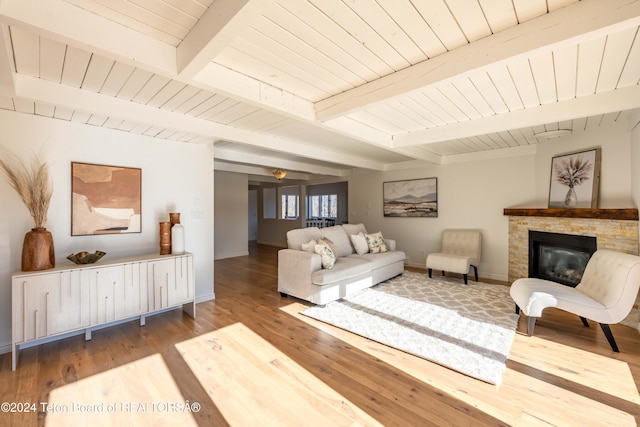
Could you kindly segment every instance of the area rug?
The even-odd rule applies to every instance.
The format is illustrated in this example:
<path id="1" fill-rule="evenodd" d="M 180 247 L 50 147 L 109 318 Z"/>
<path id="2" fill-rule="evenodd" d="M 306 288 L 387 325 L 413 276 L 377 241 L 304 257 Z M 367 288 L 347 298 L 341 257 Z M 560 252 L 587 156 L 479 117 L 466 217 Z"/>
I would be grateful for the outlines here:
<path id="1" fill-rule="evenodd" d="M 467 375 L 492 384 L 500 385 L 506 365 L 506 360 L 515 335 L 518 320 L 508 287 L 471 281 L 466 285 L 459 279 L 440 277 L 429 278 L 426 274 L 407 271 L 404 274 L 344 299 L 329 303 L 325 306 L 315 306 L 305 309 L 302 314 L 439 364 Z"/>

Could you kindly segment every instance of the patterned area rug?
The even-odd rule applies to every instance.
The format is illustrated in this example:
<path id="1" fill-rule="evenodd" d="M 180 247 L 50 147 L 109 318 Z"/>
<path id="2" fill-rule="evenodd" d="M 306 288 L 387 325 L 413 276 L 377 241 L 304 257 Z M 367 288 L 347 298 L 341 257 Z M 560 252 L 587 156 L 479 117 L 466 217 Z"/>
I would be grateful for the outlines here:
<path id="1" fill-rule="evenodd" d="M 518 320 L 507 286 L 487 284 L 470 280 L 468 285 L 464 285 L 462 280 L 439 277 L 430 278 L 425 274 L 407 271 L 404 274 L 347 298 L 332 302 L 323 307 L 316 306 L 305 309 L 302 314 L 434 362 L 467 375 L 492 384 L 500 384 Z"/>

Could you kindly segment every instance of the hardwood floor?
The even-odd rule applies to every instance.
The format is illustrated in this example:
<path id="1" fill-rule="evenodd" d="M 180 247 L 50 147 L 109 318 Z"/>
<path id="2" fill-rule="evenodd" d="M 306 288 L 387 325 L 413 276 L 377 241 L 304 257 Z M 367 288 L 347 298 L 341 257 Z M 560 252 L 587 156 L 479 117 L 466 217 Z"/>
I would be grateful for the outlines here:
<path id="1" fill-rule="evenodd" d="M 620 324 L 611 327 L 622 353 L 613 353 L 599 327 L 585 328 L 577 317 L 550 308 L 537 323 L 534 337 L 516 334 L 501 386 L 493 386 L 299 315 L 303 303 L 280 297 L 277 291 L 277 248 L 252 244 L 249 256 L 215 261 L 215 301 L 198 304 L 195 321 L 177 310 L 148 318 L 144 328 L 133 321 L 94 332 L 92 341 L 84 341 L 84 335 L 21 350 L 18 370 L 12 373 L 10 354 L 0 356 L 0 402 L 15 402 L 13 410 L 26 403 L 32 411 L 20 413 L 0 412 L 0 426 L 63 425 L 195 425 L 199 426 L 292 425 L 384 425 L 389 426 L 462 425 L 485 426 L 512 425 L 636 426 L 640 421 L 640 333 Z M 525 332 L 526 320 L 521 318 L 518 331 Z"/>

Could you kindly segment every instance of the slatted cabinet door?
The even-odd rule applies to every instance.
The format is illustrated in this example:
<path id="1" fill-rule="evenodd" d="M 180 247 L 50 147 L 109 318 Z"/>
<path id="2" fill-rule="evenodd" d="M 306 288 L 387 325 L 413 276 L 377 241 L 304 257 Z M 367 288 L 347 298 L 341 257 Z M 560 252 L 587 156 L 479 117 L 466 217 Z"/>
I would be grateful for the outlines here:
<path id="1" fill-rule="evenodd" d="M 148 300 L 147 271 L 145 263 L 129 263 L 123 265 L 124 271 L 123 281 L 115 286 L 115 319 L 122 319 L 148 312 Z"/>
<path id="2" fill-rule="evenodd" d="M 148 262 L 148 268 L 149 292 L 151 293 L 149 297 L 150 309 L 162 309 L 194 301 L 193 265 L 193 257 L 188 255 Z"/>
<path id="3" fill-rule="evenodd" d="M 182 304 L 193 300 L 193 285 L 192 281 L 193 277 L 190 273 L 193 269 L 192 263 L 194 259 L 190 256 L 184 256 L 182 257 L 177 257 L 172 260 L 174 263 L 175 278 L 173 283 L 169 285 L 167 299 L 168 297 L 168 305 L 170 306 Z"/>
<path id="4" fill-rule="evenodd" d="M 116 320 L 116 287 L 122 287 L 124 283 L 124 265 L 117 265 L 115 266 L 105 267 L 98 269 L 92 269 L 90 274 L 92 282 L 92 286 L 95 286 L 95 298 L 91 301 L 94 308 L 92 311 L 92 324 L 97 324 L 104 323 Z"/>
<path id="5" fill-rule="evenodd" d="M 175 260 L 172 258 L 168 259 L 165 259 L 148 262 L 148 277 L 150 284 L 150 290 L 151 294 L 149 300 L 150 304 L 154 310 L 162 309 L 170 306 L 169 299 L 169 293 L 168 289 L 175 286 L 176 280 Z"/>
<path id="6" fill-rule="evenodd" d="M 18 311 L 14 314 L 20 316 L 22 321 L 17 323 L 22 329 L 13 332 L 18 334 L 18 343 L 46 337 L 64 332 L 83 328 L 90 325 L 89 303 L 90 291 L 88 287 L 81 282 L 81 271 L 64 271 L 50 274 L 42 274 L 21 277 L 14 282 L 14 292 L 21 296 L 22 304 L 13 308 Z"/>

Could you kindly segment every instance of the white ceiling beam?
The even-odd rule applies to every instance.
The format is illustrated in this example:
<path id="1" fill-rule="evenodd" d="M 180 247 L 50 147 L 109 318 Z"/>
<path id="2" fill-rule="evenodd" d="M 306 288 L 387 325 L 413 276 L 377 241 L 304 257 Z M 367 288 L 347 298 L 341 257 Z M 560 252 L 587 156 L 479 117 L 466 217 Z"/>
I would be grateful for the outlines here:
<path id="1" fill-rule="evenodd" d="M 412 158 L 413 159 L 423 161 L 437 165 L 442 164 L 442 156 L 432 153 L 426 151 L 418 147 L 397 147 L 393 150 Z"/>
<path id="2" fill-rule="evenodd" d="M 177 70 L 182 79 L 191 79 L 209 63 L 240 34 L 250 25 L 261 17 L 265 9 L 272 4 L 267 0 L 216 0 L 209 8 L 177 48 Z"/>
<path id="3" fill-rule="evenodd" d="M 305 157 L 309 157 L 309 145 L 306 141 L 261 134 L 222 124 L 152 107 L 118 98 L 101 94 L 16 73 L 16 96 L 67 108 L 108 117 L 123 119 L 133 117 L 140 123 L 203 135 L 209 137 L 242 143 L 274 151 Z M 313 158 L 320 161 L 374 170 L 383 170 L 385 165 L 380 162 L 367 160 L 355 155 L 346 155 L 342 153 L 313 146 Z"/>
<path id="4" fill-rule="evenodd" d="M 284 159 L 278 157 L 253 154 L 225 148 L 221 147 L 214 147 L 214 158 L 219 160 L 265 166 L 274 169 L 281 168 L 290 172 L 292 171 L 303 172 L 322 175 L 339 176 L 343 175 L 342 169 L 318 165 L 316 164 Z"/>
<path id="5" fill-rule="evenodd" d="M 392 139 L 390 135 L 348 118 L 341 117 L 325 122 L 317 122 L 315 114 L 315 108 L 312 102 L 292 93 L 275 87 L 211 61 L 205 68 L 193 78 L 200 86 L 235 99 L 240 99 L 252 105 L 298 120 L 302 120 L 336 133 L 367 143 L 380 147 L 390 149 L 392 145 Z"/>
<path id="6" fill-rule="evenodd" d="M 236 99 L 241 99 L 253 105 L 309 122 L 315 122 L 315 112 L 313 103 L 294 94 L 274 87 L 265 83 L 215 63 L 211 62 L 206 65 L 202 71 L 195 76 L 193 80 L 212 90 L 232 97 Z"/>
<path id="7" fill-rule="evenodd" d="M 640 85 L 573 99 L 510 112 L 478 119 L 466 121 L 396 136 L 393 144 L 395 148 L 415 146 L 467 137 L 541 125 L 614 112 L 640 108 Z"/>
<path id="8" fill-rule="evenodd" d="M 144 64 L 145 69 L 165 75 L 176 75 L 176 49 L 170 45 L 89 12 L 62 0 L 1 0 L 0 5 L 0 21 L 12 25 L 20 25 L 48 38 L 112 58 L 133 66 Z"/>
<path id="9" fill-rule="evenodd" d="M 470 75 L 493 65 L 532 55 L 541 50 L 556 49 L 603 36 L 608 32 L 618 31 L 640 25 L 640 1 L 618 0 L 583 0 L 497 33 L 394 73 L 315 103 L 318 120 L 324 121 L 362 109 L 372 104 L 393 98 L 415 90 L 439 83 L 443 83 L 459 76 Z"/>
<path id="10" fill-rule="evenodd" d="M 280 182 L 271 174 L 272 170 L 261 166 L 256 166 L 229 162 L 222 160 L 214 159 L 214 171 L 221 171 L 239 173 L 250 175 L 249 180 L 252 180 L 251 176 L 256 177 L 268 177 L 267 179 L 257 178 L 263 182 Z M 283 180 L 298 180 L 307 181 L 314 178 L 312 175 L 296 172 L 292 172 L 287 174 L 286 178 Z"/>
<path id="11" fill-rule="evenodd" d="M 10 50 L 11 43 L 9 42 L 10 38 L 8 27 L 5 25 L 0 25 L 0 96 L 4 96 L 11 97 L 15 96 L 14 74 L 15 66 L 12 54 Z"/>

